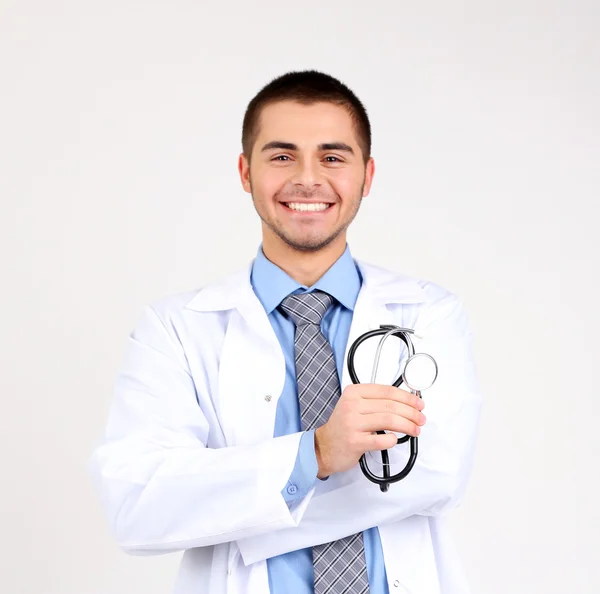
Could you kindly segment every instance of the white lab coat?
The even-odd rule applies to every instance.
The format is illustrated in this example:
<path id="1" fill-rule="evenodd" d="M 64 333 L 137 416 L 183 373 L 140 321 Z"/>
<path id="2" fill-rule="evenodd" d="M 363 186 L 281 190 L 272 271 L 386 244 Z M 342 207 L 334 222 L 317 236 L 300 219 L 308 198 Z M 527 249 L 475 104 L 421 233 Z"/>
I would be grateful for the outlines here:
<path id="1" fill-rule="evenodd" d="M 301 432 L 273 438 L 277 403 L 285 381 L 284 355 L 264 310 L 250 286 L 250 267 L 202 289 L 166 297 L 146 306 L 128 339 L 124 361 L 116 382 L 104 440 L 93 453 L 90 464 L 112 530 L 121 548 L 130 554 L 149 555 L 184 550 L 173 594 L 269 594 L 267 559 L 293 550 L 332 541 L 375 526 L 379 528 L 390 594 L 466 594 L 469 589 L 443 515 L 461 502 L 471 469 L 481 403 L 472 354 L 472 335 L 466 314 L 457 296 L 436 284 L 382 269 L 358 260 L 364 281 L 354 311 L 348 346 L 362 333 L 386 323 L 415 328 L 415 350 L 434 356 L 440 369 L 435 384 L 423 394 L 427 422 L 421 432 L 417 462 L 409 475 L 384 493 L 364 477 L 358 465 L 317 483 L 303 499 L 289 507 L 280 493 L 294 468 Z M 407 359 L 403 341 L 391 337 L 386 343 L 376 382 L 391 383 Z M 360 382 L 369 382 L 377 339 L 362 344 L 355 359 Z M 409 443 L 390 449 L 393 473 L 404 467 Z M 351 382 L 345 364 L 342 389 Z"/>

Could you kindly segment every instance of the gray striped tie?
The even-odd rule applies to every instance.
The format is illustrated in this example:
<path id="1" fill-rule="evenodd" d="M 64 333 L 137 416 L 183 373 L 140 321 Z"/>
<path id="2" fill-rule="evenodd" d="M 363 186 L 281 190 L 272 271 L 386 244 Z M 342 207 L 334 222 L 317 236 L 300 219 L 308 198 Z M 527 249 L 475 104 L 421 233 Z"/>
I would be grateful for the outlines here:
<path id="1" fill-rule="evenodd" d="M 284 299 L 279 307 L 295 322 L 295 360 L 302 429 L 304 431 L 313 429 L 327 422 L 340 396 L 340 384 L 332 349 L 320 328 L 321 319 L 334 300 L 330 295 L 321 291 L 316 291 L 309 293 L 290 295 Z M 313 546 L 314 586 L 314 594 L 365 594 L 369 592 L 369 588 L 362 533 L 358 533 L 333 542 Z"/>

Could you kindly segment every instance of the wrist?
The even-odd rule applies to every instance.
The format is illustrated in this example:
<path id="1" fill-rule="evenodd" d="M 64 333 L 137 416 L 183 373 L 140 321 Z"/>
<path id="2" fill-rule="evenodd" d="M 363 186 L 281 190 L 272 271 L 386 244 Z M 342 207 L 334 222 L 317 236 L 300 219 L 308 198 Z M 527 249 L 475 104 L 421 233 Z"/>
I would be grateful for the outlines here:
<path id="1" fill-rule="evenodd" d="M 315 430 L 314 438 L 315 444 L 315 452 L 318 466 L 318 470 L 317 477 L 322 480 L 328 477 L 332 473 L 329 469 L 326 463 L 326 449 L 323 442 L 322 427 Z"/>

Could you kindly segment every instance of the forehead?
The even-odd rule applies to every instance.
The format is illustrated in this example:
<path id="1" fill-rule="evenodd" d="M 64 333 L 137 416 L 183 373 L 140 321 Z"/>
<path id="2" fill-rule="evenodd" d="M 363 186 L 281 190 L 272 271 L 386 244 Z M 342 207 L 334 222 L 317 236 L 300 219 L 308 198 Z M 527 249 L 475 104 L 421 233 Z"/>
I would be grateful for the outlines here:
<path id="1" fill-rule="evenodd" d="M 354 125 L 350 114 L 344 107 L 328 102 L 319 102 L 307 105 L 294 101 L 281 101 L 265 106 L 260 114 L 258 135 L 257 140 L 264 141 L 274 140 L 289 141 L 299 143 L 316 143 L 338 141 L 344 141 L 350 144 L 356 144 Z"/>

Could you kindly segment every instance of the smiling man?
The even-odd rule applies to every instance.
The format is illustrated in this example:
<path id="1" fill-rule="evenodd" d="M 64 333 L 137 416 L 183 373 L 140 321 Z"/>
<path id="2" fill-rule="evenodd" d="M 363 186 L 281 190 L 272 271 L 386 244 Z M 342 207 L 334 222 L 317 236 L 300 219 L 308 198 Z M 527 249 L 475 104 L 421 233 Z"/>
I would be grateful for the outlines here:
<path id="1" fill-rule="evenodd" d="M 252 194 L 255 206 L 263 224 L 263 250 L 275 257 L 283 249 L 282 258 L 303 267 L 314 268 L 313 273 L 320 273 L 313 282 L 344 252 L 346 241 L 346 230 L 358 212 L 362 198 L 369 193 L 374 171 L 374 160 L 360 148 L 350 109 L 337 103 L 319 101 L 307 104 L 291 99 L 265 104 L 259 115 L 249 110 L 245 126 L 243 144 L 250 144 L 238 160 L 243 187 Z M 366 152 L 370 143 L 370 133 L 367 127 L 362 144 Z"/>
<path id="2" fill-rule="evenodd" d="M 461 502 L 471 470 L 481 402 L 472 356 L 472 331 L 458 297 L 436 284 L 353 259 L 345 234 L 370 190 L 374 174 L 369 120 L 364 106 L 349 88 L 331 76 L 314 70 L 286 73 L 270 82 L 250 101 L 244 118 L 238 170 L 243 188 L 250 193 L 262 224 L 262 243 L 248 268 L 201 289 L 164 298 L 146 307 L 131 334 L 123 367 L 116 382 L 105 442 L 95 451 L 91 463 L 116 537 L 123 550 L 135 555 L 184 550 L 175 594 L 348 594 L 466 594 L 469 590 L 443 516 Z M 416 349 L 436 358 L 441 375 L 426 393 L 427 419 L 423 400 L 411 392 L 380 383 L 352 385 L 345 364 L 349 344 L 375 323 L 415 328 Z M 397 446 L 397 434 L 419 437 L 419 457 L 408 476 L 385 493 L 362 475 L 358 463 L 362 455 L 388 450 L 392 466 L 405 467 L 408 443 Z M 406 349 L 381 360 L 380 375 L 394 379 L 406 358 Z M 369 366 L 362 366 L 358 376 L 367 377 Z"/>

